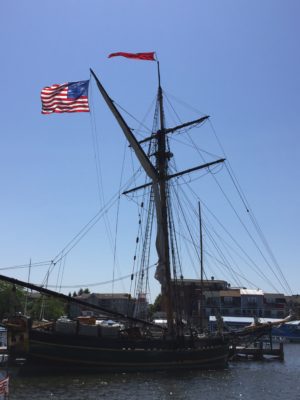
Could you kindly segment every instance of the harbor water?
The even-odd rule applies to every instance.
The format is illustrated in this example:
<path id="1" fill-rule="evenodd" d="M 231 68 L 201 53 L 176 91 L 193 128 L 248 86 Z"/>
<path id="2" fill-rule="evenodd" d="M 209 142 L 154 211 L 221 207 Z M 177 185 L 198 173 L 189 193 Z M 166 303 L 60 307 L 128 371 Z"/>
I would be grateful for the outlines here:
<path id="1" fill-rule="evenodd" d="M 279 399 L 300 400 L 300 344 L 284 344 L 285 360 L 241 361 L 230 363 L 226 370 L 218 371 L 189 371 L 174 373 L 162 372 L 150 373 L 111 374 L 48 376 L 12 376 L 10 382 L 10 400 L 38 400 L 42 399 L 61 400 L 94 400 L 98 399 L 121 400 L 176 399 L 227 400 L 273 400 Z"/>

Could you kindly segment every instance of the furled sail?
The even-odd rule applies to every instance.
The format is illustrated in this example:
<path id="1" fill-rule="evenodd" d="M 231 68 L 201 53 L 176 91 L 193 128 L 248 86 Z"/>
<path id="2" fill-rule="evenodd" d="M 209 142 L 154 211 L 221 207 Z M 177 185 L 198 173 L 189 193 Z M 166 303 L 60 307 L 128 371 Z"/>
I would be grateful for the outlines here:
<path id="1" fill-rule="evenodd" d="M 139 143 L 136 139 L 131 130 L 107 93 L 92 69 L 91 68 L 91 73 L 95 80 L 99 90 L 112 113 L 115 117 L 129 143 L 133 149 L 141 165 L 149 177 L 152 181 L 157 221 L 157 229 L 156 246 L 158 257 L 158 261 L 155 277 L 163 286 L 165 279 L 166 258 L 165 249 L 165 239 L 162 226 L 162 212 L 161 199 L 159 187 L 159 177 L 155 168 Z"/>

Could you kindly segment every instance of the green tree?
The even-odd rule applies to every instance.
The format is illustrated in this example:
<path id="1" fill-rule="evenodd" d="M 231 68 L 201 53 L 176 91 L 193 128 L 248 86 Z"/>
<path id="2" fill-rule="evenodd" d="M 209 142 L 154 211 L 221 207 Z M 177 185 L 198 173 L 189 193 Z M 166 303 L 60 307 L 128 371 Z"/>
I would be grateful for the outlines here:
<path id="1" fill-rule="evenodd" d="M 161 305 L 162 297 L 160 293 L 156 298 L 154 302 L 154 303 L 149 305 L 149 314 L 151 318 L 155 312 L 161 311 Z"/>
<path id="2" fill-rule="evenodd" d="M 14 314 L 18 312 L 24 312 L 25 297 L 25 293 L 24 289 L 8 283 L 4 282 L 0 282 L 0 317 L 2 320 L 5 316 Z"/>
<path id="3" fill-rule="evenodd" d="M 43 319 L 50 320 L 55 320 L 61 316 L 66 314 L 67 307 L 66 307 L 65 303 L 58 299 L 52 297 L 42 296 L 42 295 L 37 299 L 33 300 L 28 307 L 28 313 L 33 319 L 38 320 L 42 317 Z"/>
<path id="4" fill-rule="evenodd" d="M 83 294 L 90 294 L 90 290 L 88 288 L 82 289 L 84 288 L 80 288 L 77 295 L 80 296 Z"/>

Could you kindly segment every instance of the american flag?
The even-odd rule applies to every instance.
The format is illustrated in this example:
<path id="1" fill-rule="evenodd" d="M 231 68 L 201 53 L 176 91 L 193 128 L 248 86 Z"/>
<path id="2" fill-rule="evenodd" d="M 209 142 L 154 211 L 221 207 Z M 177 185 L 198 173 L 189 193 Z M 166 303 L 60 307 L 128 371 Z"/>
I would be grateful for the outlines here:
<path id="1" fill-rule="evenodd" d="M 7 375 L 7 377 L 1 380 L 0 381 L 0 395 L 8 395 L 9 391 L 9 378 Z"/>
<path id="2" fill-rule="evenodd" d="M 88 92 L 89 80 L 84 81 L 74 82 L 60 84 L 53 84 L 52 86 L 43 88 L 41 92 L 42 108 L 42 114 L 60 113 L 71 112 L 90 112 L 88 101 Z"/>

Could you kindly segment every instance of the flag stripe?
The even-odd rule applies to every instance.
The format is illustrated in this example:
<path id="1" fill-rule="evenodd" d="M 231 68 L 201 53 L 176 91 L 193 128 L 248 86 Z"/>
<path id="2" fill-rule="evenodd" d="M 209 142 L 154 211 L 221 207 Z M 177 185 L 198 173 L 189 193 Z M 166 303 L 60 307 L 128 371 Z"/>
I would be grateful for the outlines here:
<path id="1" fill-rule="evenodd" d="M 0 392 L 1 396 L 3 393 L 4 395 L 9 393 L 9 377 L 7 377 L 3 379 L 0 382 Z"/>
<path id="2" fill-rule="evenodd" d="M 81 81 L 79 82 L 75 82 L 60 84 L 53 84 L 52 86 L 43 88 L 41 92 L 42 108 L 42 114 L 60 113 L 69 112 L 90 112 L 88 101 L 88 87 L 89 81 Z"/>

